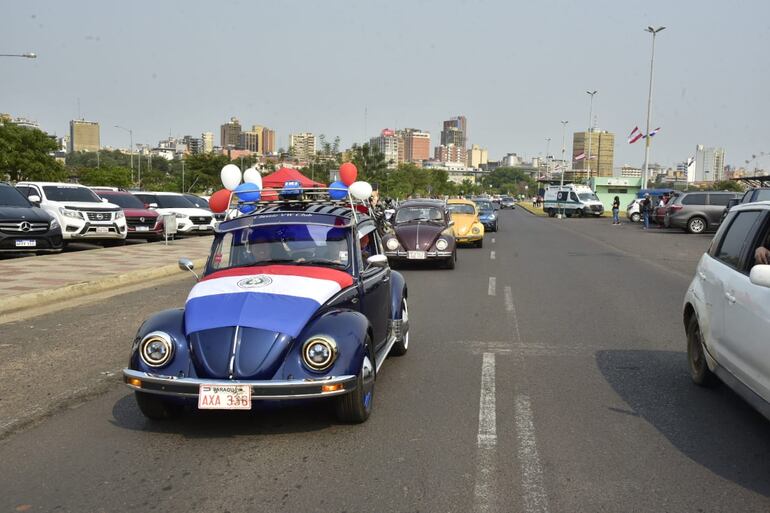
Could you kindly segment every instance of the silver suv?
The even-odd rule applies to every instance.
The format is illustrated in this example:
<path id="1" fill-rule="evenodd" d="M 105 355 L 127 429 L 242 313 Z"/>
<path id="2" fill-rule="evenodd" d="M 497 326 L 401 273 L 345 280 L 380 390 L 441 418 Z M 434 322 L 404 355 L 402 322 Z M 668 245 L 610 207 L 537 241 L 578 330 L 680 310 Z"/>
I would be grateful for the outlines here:
<path id="1" fill-rule="evenodd" d="M 720 225 L 722 218 L 722 214 L 730 199 L 737 198 L 738 194 L 734 192 L 709 192 L 692 192 L 684 193 L 676 197 L 667 209 L 664 220 L 664 226 L 669 227 L 681 228 L 690 233 L 702 233 L 708 230 L 716 229 Z"/>

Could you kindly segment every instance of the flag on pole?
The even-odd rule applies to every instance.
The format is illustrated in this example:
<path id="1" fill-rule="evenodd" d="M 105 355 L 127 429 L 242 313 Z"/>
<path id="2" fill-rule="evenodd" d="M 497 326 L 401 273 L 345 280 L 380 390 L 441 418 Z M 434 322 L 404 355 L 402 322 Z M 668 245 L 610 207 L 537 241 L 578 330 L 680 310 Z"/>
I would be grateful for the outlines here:
<path id="1" fill-rule="evenodd" d="M 661 128 L 662 127 L 658 127 L 651 131 L 648 135 L 648 137 L 652 137 L 656 135 L 656 134 Z"/>
<path id="2" fill-rule="evenodd" d="M 575 162 L 576 161 L 579 161 L 585 159 L 586 156 L 584 152 L 574 157 Z"/>
<path id="3" fill-rule="evenodd" d="M 628 143 L 631 144 L 635 143 L 637 141 L 643 137 L 643 135 L 640 130 L 638 126 L 636 126 L 631 132 L 628 137 Z"/>

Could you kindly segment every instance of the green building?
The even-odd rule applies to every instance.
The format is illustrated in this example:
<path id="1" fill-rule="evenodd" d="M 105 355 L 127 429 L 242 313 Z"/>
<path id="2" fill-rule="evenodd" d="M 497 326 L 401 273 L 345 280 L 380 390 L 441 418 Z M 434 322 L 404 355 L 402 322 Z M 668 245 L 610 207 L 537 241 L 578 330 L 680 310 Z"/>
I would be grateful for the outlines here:
<path id="1" fill-rule="evenodd" d="M 620 200 L 621 212 L 624 211 L 628 204 L 631 203 L 641 189 L 642 178 L 608 177 L 592 177 L 590 181 L 590 186 L 594 191 L 606 210 L 611 211 L 614 196 L 618 196 Z"/>

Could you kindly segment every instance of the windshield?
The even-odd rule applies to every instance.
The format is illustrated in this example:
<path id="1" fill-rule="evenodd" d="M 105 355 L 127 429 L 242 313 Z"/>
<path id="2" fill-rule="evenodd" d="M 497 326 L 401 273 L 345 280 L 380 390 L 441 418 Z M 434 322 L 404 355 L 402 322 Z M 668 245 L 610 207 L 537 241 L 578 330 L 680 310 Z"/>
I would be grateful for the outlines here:
<path id="1" fill-rule="evenodd" d="M 0 205 L 5 206 L 26 207 L 30 207 L 30 204 L 19 191 L 12 187 L 2 186 L 0 189 Z"/>
<path id="2" fill-rule="evenodd" d="M 84 187 L 72 186 L 44 186 L 43 189 L 47 199 L 51 201 L 55 201 L 62 202 L 66 201 L 75 202 L 82 202 L 99 203 L 101 201 L 97 195 L 89 189 Z"/>
<path id="3" fill-rule="evenodd" d="M 448 204 L 447 207 L 450 212 L 456 214 L 462 214 L 475 215 L 475 209 L 472 205 L 466 204 Z"/>
<path id="4" fill-rule="evenodd" d="M 491 202 L 485 201 L 477 201 L 476 203 L 479 210 L 483 212 L 491 210 L 495 209 Z"/>
<path id="5" fill-rule="evenodd" d="M 127 208 L 144 209 L 144 205 L 141 200 L 134 196 L 130 194 L 116 194 L 100 193 L 99 195 L 103 198 L 107 199 L 111 203 L 115 204 L 123 208 Z"/>
<path id="6" fill-rule="evenodd" d="M 185 198 L 199 208 L 208 209 L 210 204 L 204 199 L 194 195 L 189 194 L 185 194 Z"/>
<path id="7" fill-rule="evenodd" d="M 348 236 L 350 229 L 320 225 L 288 224 L 263 226 L 237 230 L 218 236 L 214 252 L 209 264 L 212 271 L 238 267 L 275 263 L 297 265 L 318 265 L 346 269 L 350 264 Z"/>
<path id="8" fill-rule="evenodd" d="M 593 193 L 579 193 L 578 196 L 579 197 L 581 201 L 599 201 L 597 196 Z"/>
<path id="9" fill-rule="evenodd" d="M 442 210 L 436 207 L 406 207 L 398 210 L 396 214 L 395 223 L 405 223 L 419 221 L 443 222 L 444 219 Z"/>
<path id="10" fill-rule="evenodd" d="M 194 204 L 192 203 L 186 198 L 182 196 L 170 195 L 157 195 L 158 208 L 196 208 Z"/>

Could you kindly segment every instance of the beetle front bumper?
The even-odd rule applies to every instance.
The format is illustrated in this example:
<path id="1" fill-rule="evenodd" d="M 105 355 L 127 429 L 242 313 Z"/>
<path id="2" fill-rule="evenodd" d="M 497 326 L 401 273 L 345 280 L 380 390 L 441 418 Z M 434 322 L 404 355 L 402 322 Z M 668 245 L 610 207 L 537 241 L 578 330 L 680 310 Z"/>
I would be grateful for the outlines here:
<path id="1" fill-rule="evenodd" d="M 316 398 L 340 395 L 352 392 L 356 387 L 357 379 L 355 375 L 334 376 L 312 380 L 262 380 L 258 381 L 246 380 L 235 380 L 184 378 L 154 374 L 128 369 L 123 369 L 123 380 L 129 388 L 148 393 L 185 398 L 198 398 L 200 385 L 230 385 L 243 384 L 251 386 L 251 399 L 256 400 L 278 400 Z M 330 391 L 324 391 L 325 387 Z"/>
<path id="2" fill-rule="evenodd" d="M 399 250 L 397 251 L 385 251 L 384 255 L 385 254 L 388 259 L 409 260 L 419 261 L 424 259 L 408 259 L 408 252 L 403 250 Z M 431 251 L 426 251 L 425 254 L 426 259 L 433 259 L 437 258 L 442 259 L 448 258 L 453 256 L 455 254 L 451 251 L 438 251 L 435 250 Z"/>

